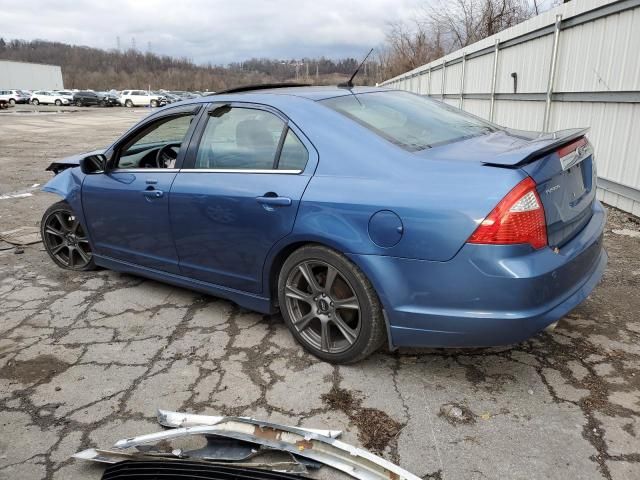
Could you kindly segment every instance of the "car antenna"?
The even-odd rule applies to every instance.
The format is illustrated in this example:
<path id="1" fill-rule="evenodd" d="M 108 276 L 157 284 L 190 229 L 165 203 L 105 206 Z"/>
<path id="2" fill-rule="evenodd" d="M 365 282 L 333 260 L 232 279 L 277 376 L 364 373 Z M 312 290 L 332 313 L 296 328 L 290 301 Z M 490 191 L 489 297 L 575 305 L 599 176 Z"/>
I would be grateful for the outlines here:
<path id="1" fill-rule="evenodd" d="M 374 49 L 375 48 L 371 48 L 371 49 L 365 57 L 364 59 L 359 65 L 347 82 L 338 84 L 339 89 L 340 88 L 346 88 L 350 89 L 354 87 L 353 80 L 358 73 L 360 69 L 364 64 L 373 51 Z"/>

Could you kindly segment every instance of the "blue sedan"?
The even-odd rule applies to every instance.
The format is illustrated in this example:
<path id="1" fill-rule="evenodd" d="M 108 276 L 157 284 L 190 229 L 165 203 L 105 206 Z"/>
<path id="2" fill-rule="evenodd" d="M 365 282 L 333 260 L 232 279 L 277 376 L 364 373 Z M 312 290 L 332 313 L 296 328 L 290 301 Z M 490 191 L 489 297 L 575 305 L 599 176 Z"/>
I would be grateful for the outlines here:
<path id="1" fill-rule="evenodd" d="M 235 90 L 173 104 L 146 117 L 105 150 L 83 154 L 53 163 L 49 168 L 58 174 L 43 188 L 63 198 L 45 212 L 41 225 L 44 244 L 53 261 L 66 269 L 91 270 L 98 266 L 138 275 L 226 298 L 244 307 L 264 313 L 280 312 L 295 338 L 311 353 L 327 361 L 339 363 L 359 361 L 381 347 L 462 347 L 503 345 L 520 342 L 552 325 L 587 297 L 601 278 L 608 259 L 601 243 L 606 215 L 596 197 L 596 172 L 592 148 L 581 129 L 544 134 L 505 129 L 431 99 L 383 88 L 279 87 Z"/>

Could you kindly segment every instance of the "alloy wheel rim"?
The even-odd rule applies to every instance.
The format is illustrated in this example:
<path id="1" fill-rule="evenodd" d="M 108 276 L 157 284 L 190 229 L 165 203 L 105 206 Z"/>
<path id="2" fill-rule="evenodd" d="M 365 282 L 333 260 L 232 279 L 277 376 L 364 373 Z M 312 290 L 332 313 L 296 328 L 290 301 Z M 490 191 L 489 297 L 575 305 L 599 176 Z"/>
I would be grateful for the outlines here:
<path id="1" fill-rule="evenodd" d="M 300 263 L 289 273 L 285 287 L 286 307 L 294 327 L 298 333 L 308 344 L 325 353 L 338 354 L 347 351 L 357 341 L 361 328 L 361 308 L 354 289 L 346 278 L 334 266 L 320 260 L 308 260 Z"/>
<path id="2" fill-rule="evenodd" d="M 44 236 L 43 240 L 50 254 L 69 268 L 82 268 L 86 266 L 91 262 L 92 256 L 88 239 L 83 229 L 78 220 L 71 212 L 65 211 L 56 211 L 47 217 L 44 227 Z"/>

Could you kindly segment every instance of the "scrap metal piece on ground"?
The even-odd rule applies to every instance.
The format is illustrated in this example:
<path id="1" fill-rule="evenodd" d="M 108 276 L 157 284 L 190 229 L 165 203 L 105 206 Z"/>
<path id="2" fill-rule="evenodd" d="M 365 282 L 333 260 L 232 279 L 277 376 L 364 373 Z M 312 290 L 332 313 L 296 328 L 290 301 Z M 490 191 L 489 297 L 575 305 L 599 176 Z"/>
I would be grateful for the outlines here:
<path id="1" fill-rule="evenodd" d="M 311 459 L 334 468 L 360 480 L 421 480 L 417 476 L 384 459 L 364 450 L 330 437 L 298 428 L 239 417 L 224 417 L 213 425 L 202 425 L 178 428 L 121 440 L 115 443 L 114 448 L 125 449 L 151 443 L 166 442 L 171 440 L 194 435 L 215 435 L 242 440 Z"/>
<path id="2" fill-rule="evenodd" d="M 172 449 L 171 452 L 180 457 L 203 459 L 210 460 L 235 462 L 240 461 L 247 460 L 261 453 L 260 448 L 251 443 L 229 438 L 207 435 L 205 438 L 207 444 L 200 448 L 190 450 Z M 154 453 L 158 453 L 152 445 L 141 445 L 136 448 L 143 453 L 149 452 Z"/>
<path id="3" fill-rule="evenodd" d="M 228 480 L 240 478 L 250 480 L 299 480 L 307 478 L 296 474 L 270 471 L 255 468 L 241 467 L 234 464 L 226 466 L 180 460 L 176 461 L 155 460 L 153 461 L 127 461 L 108 466 L 102 477 L 103 480 L 141 480 L 145 479 L 198 480 L 206 479 L 215 480 Z"/>
<path id="4" fill-rule="evenodd" d="M 213 416 L 194 414 L 158 409 L 157 412 L 157 420 L 159 424 L 166 427 L 175 428 L 206 425 L 216 425 L 226 417 L 220 416 Z M 342 434 L 342 430 L 328 430 L 305 428 L 300 427 L 300 430 L 306 431 L 328 437 L 333 438 L 339 438 Z M 240 417 L 254 420 L 249 417 Z"/>
<path id="5" fill-rule="evenodd" d="M 25 226 L 9 231 L 0 232 L 0 240 L 13 245 L 24 246 L 41 242 L 40 230 L 36 227 L 29 227 Z"/>
<path id="6" fill-rule="evenodd" d="M 72 455 L 72 457 L 77 459 L 112 465 L 119 464 L 126 462 L 143 462 L 147 461 L 160 462 L 176 462 L 180 464 L 188 462 L 199 465 L 230 466 L 241 468 L 254 468 L 274 472 L 304 474 L 309 473 L 303 464 L 293 461 L 259 462 L 221 462 L 192 459 L 185 459 L 169 454 L 131 452 L 127 452 L 90 448 Z"/>

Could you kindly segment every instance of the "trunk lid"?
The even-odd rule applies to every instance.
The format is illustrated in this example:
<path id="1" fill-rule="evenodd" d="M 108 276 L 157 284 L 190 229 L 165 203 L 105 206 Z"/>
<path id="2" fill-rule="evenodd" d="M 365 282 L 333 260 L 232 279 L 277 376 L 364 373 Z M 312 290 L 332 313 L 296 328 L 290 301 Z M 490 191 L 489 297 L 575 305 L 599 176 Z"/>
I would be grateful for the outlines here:
<path id="1" fill-rule="evenodd" d="M 534 179 L 545 213 L 549 246 L 553 248 L 562 246 L 573 238 L 590 220 L 596 192 L 596 174 L 592 148 L 584 136 L 588 129 L 570 129 L 547 134 L 505 129 L 490 134 L 478 136 L 472 138 L 422 151 L 421 156 L 461 162 L 478 162 L 490 167 L 513 169 L 521 169 Z"/>
<path id="2" fill-rule="evenodd" d="M 570 141 L 554 151 L 536 159 L 522 167 L 534 180 L 537 185 L 537 190 L 544 207 L 547 226 L 548 244 L 552 247 L 561 247 L 572 239 L 591 219 L 596 192 L 596 173 L 592 147 L 583 136 L 576 140 Z"/>

